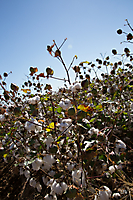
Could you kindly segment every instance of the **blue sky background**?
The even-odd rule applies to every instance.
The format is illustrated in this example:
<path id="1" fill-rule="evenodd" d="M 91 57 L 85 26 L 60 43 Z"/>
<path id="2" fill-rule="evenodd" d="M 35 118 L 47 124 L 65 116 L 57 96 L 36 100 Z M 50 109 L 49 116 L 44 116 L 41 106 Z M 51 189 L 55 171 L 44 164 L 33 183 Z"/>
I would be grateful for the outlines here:
<path id="1" fill-rule="evenodd" d="M 94 61 L 97 57 L 100 58 L 100 53 L 111 56 L 111 49 L 116 48 L 121 53 L 123 52 L 123 48 L 127 46 L 131 49 L 132 45 L 122 44 L 119 43 L 126 38 L 123 36 L 116 35 L 116 30 L 119 28 L 129 32 L 129 27 L 124 27 L 125 19 L 128 19 L 133 26 L 133 16 L 132 12 L 133 4 L 132 0 L 77 0 L 37 0 L 0 0 L 0 73 L 13 71 L 7 79 L 8 84 L 12 82 L 17 84 L 19 87 L 27 79 L 26 75 L 29 75 L 29 66 L 37 66 L 40 72 L 45 72 L 46 67 L 49 66 L 54 70 L 54 76 L 65 78 L 66 76 L 64 69 L 58 60 L 49 55 L 46 49 L 47 45 L 52 44 L 54 38 L 59 46 L 67 36 L 68 39 L 62 48 L 62 55 L 68 67 L 74 55 L 78 55 L 78 58 L 73 65 L 76 65 L 85 60 Z M 64 82 L 44 79 L 44 83 L 51 83 L 54 90 L 61 86 Z M 71 77 L 74 77 L 74 72 L 71 72 Z"/>

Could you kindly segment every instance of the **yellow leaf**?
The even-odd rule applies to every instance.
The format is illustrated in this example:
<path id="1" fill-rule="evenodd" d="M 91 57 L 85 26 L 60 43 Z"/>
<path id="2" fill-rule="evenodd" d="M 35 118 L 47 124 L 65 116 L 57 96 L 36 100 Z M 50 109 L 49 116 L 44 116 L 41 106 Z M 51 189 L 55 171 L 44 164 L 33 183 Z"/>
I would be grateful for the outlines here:
<path id="1" fill-rule="evenodd" d="M 31 92 L 31 90 L 29 89 L 21 89 L 21 91 L 25 92 L 23 93 Z"/>
<path id="2" fill-rule="evenodd" d="M 78 58 L 76 54 L 75 56 L 76 60 Z"/>
<path id="3" fill-rule="evenodd" d="M 46 127 L 46 131 L 49 132 L 52 130 L 50 129 L 54 129 L 54 122 L 51 122 L 48 127 L 47 129 Z"/>
<path id="4" fill-rule="evenodd" d="M 6 158 L 7 156 L 7 154 L 4 154 L 3 157 Z"/>

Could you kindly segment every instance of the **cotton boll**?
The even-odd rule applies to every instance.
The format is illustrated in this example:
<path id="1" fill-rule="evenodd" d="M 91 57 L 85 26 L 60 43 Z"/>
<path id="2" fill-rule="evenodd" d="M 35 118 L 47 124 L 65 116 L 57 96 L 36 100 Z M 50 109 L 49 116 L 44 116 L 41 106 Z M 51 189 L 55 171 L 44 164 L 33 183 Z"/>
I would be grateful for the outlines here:
<path id="1" fill-rule="evenodd" d="M 79 186 L 81 185 L 81 172 L 82 174 L 82 186 L 85 186 L 85 175 L 83 170 L 82 172 L 80 168 L 79 170 L 76 170 L 72 171 L 72 179 L 75 184 Z"/>
<path id="2" fill-rule="evenodd" d="M 54 193 L 55 192 L 57 183 L 56 180 L 52 183 L 51 188 L 51 189 Z"/>
<path id="3" fill-rule="evenodd" d="M 38 96 L 36 96 L 28 99 L 28 103 L 34 105 L 40 101 L 40 97 Z"/>
<path id="4" fill-rule="evenodd" d="M 47 183 L 47 186 L 52 186 L 52 185 L 54 181 L 54 179 L 50 179 Z"/>
<path id="5" fill-rule="evenodd" d="M 67 169 L 70 171 L 72 171 L 73 167 L 74 169 L 75 164 L 67 163 Z"/>
<path id="6" fill-rule="evenodd" d="M 110 170 L 111 174 L 115 172 L 116 169 L 118 169 L 118 166 L 117 165 L 113 166 L 113 165 L 109 167 L 109 172 Z"/>
<path id="7" fill-rule="evenodd" d="M 68 187 L 66 183 L 65 182 L 61 182 L 61 186 L 64 192 L 66 192 L 66 191 Z"/>
<path id="8" fill-rule="evenodd" d="M 52 155 L 47 155 L 49 154 L 45 155 L 43 158 L 44 168 L 45 169 L 49 170 L 52 166 L 52 164 L 56 162 L 56 161 Z"/>
<path id="9" fill-rule="evenodd" d="M 42 159 L 40 159 L 36 158 L 34 162 L 33 161 L 32 166 L 33 170 L 34 170 L 38 171 L 43 163 Z"/>
<path id="10" fill-rule="evenodd" d="M 39 121 L 35 120 L 37 119 L 31 118 L 31 120 L 26 122 L 25 125 L 25 129 L 28 131 L 34 131 L 38 132 L 42 131 L 42 127 L 40 123 L 37 122 Z"/>
<path id="11" fill-rule="evenodd" d="M 121 196 L 120 193 L 115 193 L 111 196 L 115 199 L 120 199 Z"/>
<path id="12" fill-rule="evenodd" d="M 27 179 L 30 178 L 30 171 L 29 170 L 25 170 L 24 173 L 24 174 Z"/>
<path id="13" fill-rule="evenodd" d="M 22 168 L 21 166 L 20 169 L 20 175 L 23 175 L 24 173 L 23 169 Z"/>
<path id="14" fill-rule="evenodd" d="M 116 140 L 116 148 L 119 149 L 124 149 L 125 151 L 126 147 L 126 144 L 121 140 Z"/>
<path id="15" fill-rule="evenodd" d="M 47 185 L 48 179 L 46 176 L 43 176 L 42 178 L 44 185 Z"/>
<path id="16" fill-rule="evenodd" d="M 48 136 L 47 137 L 44 141 L 45 142 L 47 146 L 47 151 L 54 140 L 52 136 L 50 135 Z"/>
<path id="17" fill-rule="evenodd" d="M 83 150 L 86 151 L 87 148 L 91 147 L 94 142 L 96 141 L 94 140 L 90 141 L 84 141 L 85 147 Z"/>
<path id="18" fill-rule="evenodd" d="M 67 110 L 70 106 L 71 108 L 71 101 L 68 99 L 66 99 L 62 98 L 59 104 L 59 106 L 63 108 L 65 110 Z"/>
<path id="19" fill-rule="evenodd" d="M 51 170 L 48 174 L 53 177 L 54 177 L 55 173 L 55 171 Z"/>
<path id="20" fill-rule="evenodd" d="M 77 83 L 75 83 L 71 88 L 72 92 L 76 92 L 81 89 L 81 84 Z"/>
<path id="21" fill-rule="evenodd" d="M 48 195 L 48 194 L 43 198 L 46 200 L 57 200 L 57 199 L 56 195 Z"/>
<path id="22" fill-rule="evenodd" d="M 88 131 L 88 132 L 91 137 L 94 133 L 95 134 L 98 135 L 99 131 L 100 130 L 93 127 Z"/>
<path id="23" fill-rule="evenodd" d="M 35 121 L 32 117 L 31 121 L 27 121 L 25 124 L 25 129 L 28 131 L 35 131 L 35 123 L 34 125 Z"/>
<path id="24" fill-rule="evenodd" d="M 34 187 L 35 189 L 36 187 L 36 182 L 32 177 L 29 182 L 30 186 Z"/>
<path id="25" fill-rule="evenodd" d="M 95 196 L 94 200 L 109 200 L 109 198 L 110 198 L 112 193 L 110 189 L 106 186 L 103 186 L 103 189 L 100 189 L 98 195 L 95 195 Z"/>
<path id="26" fill-rule="evenodd" d="M 68 151 L 68 155 L 71 159 L 73 156 L 73 155 L 71 151 Z"/>
<path id="27" fill-rule="evenodd" d="M 55 191 L 56 194 L 60 194 L 60 196 L 63 192 L 63 189 L 58 182 L 55 187 L 54 193 Z"/>
<path id="28" fill-rule="evenodd" d="M 0 114 L 0 122 L 3 122 L 5 119 L 5 115 Z"/>
<path id="29" fill-rule="evenodd" d="M 38 182 L 36 183 L 36 187 L 39 193 L 40 191 L 41 193 L 42 188 L 41 184 Z"/>

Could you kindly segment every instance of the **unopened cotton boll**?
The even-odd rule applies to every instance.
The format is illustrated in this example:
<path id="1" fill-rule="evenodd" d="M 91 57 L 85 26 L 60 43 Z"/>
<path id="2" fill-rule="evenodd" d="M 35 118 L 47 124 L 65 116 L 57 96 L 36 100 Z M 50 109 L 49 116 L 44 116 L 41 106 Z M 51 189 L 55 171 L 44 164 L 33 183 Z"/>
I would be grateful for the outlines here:
<path id="1" fill-rule="evenodd" d="M 32 177 L 29 182 L 30 186 L 34 187 L 35 189 L 36 187 L 36 182 Z"/>

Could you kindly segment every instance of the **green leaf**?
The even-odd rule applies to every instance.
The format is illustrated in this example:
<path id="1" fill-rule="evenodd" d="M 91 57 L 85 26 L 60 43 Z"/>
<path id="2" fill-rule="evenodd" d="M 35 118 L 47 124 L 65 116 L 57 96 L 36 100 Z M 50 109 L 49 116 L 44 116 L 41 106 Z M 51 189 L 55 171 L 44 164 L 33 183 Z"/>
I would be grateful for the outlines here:
<path id="1" fill-rule="evenodd" d="M 60 178 L 63 174 L 63 172 L 59 172 L 61 173 L 56 173 L 54 176 L 55 179 Z"/>
<path id="2" fill-rule="evenodd" d="M 93 121 L 94 123 L 95 118 L 93 118 L 90 120 L 88 121 L 92 123 Z"/>
<path id="3" fill-rule="evenodd" d="M 66 194 L 65 192 L 66 197 L 70 198 L 74 198 L 76 196 L 77 192 L 78 191 L 74 188 L 70 189 L 67 189 Z"/>

